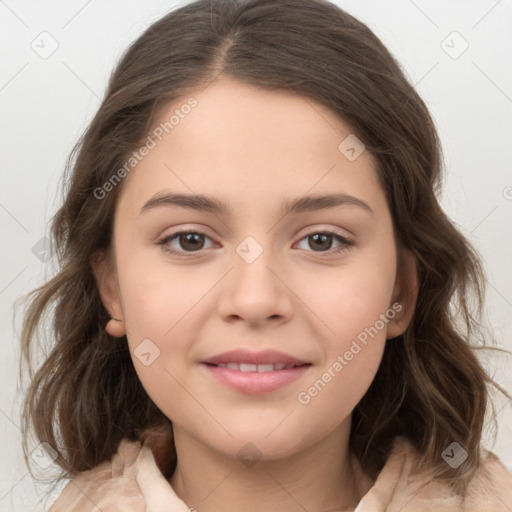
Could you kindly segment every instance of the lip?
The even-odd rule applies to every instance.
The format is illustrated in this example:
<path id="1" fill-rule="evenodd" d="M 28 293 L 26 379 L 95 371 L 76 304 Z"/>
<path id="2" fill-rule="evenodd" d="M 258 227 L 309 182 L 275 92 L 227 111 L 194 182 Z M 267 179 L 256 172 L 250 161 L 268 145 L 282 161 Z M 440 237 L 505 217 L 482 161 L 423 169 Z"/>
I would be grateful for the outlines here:
<path id="1" fill-rule="evenodd" d="M 246 394 L 257 395 L 273 392 L 295 381 L 301 377 L 308 371 L 312 364 L 281 352 L 269 349 L 257 352 L 241 349 L 222 353 L 201 362 L 201 366 L 216 380 L 226 386 Z M 255 365 L 264 364 L 277 364 L 294 365 L 293 369 L 289 368 L 264 372 L 252 371 L 245 372 L 215 365 L 228 363 L 251 364 Z"/>
<path id="2" fill-rule="evenodd" d="M 263 372 L 252 371 L 250 372 L 244 372 L 216 366 L 202 362 L 201 366 L 214 378 L 219 382 L 226 386 L 246 394 L 258 395 L 272 392 L 285 386 L 299 379 L 306 372 L 311 368 L 312 364 L 306 364 L 292 368 L 286 369 Z"/>
<path id="3" fill-rule="evenodd" d="M 256 352 L 244 349 L 236 349 L 219 354 L 201 362 L 216 365 L 222 363 L 236 363 L 259 364 L 284 364 L 288 365 L 292 364 L 296 366 L 307 364 L 307 361 L 304 361 L 279 351 L 269 349 Z"/>

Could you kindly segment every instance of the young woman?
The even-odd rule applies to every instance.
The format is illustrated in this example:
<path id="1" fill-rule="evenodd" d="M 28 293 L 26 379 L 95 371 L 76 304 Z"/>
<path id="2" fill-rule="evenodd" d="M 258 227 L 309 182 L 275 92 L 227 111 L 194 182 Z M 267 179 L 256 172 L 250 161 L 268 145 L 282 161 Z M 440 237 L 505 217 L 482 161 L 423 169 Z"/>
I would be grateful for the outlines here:
<path id="1" fill-rule="evenodd" d="M 56 276 L 34 293 L 24 324 L 23 348 L 27 363 L 33 354 L 38 326 L 51 316 L 54 348 L 32 379 L 24 408 L 24 424 L 55 456 L 63 477 L 72 478 L 50 511 L 319 511 L 512 511 L 512 477 L 498 459 L 480 445 L 491 380 L 475 356 L 478 311 L 470 308 L 473 295 L 481 305 L 483 276 L 477 253 L 441 210 L 437 198 L 441 167 L 440 146 L 433 122 L 424 104 L 381 42 L 367 27 L 326 0 L 198 0 L 182 6 L 152 25 L 128 50 L 114 72 L 102 104 L 75 152 L 65 202 L 54 219 L 53 234 L 62 267 Z"/>

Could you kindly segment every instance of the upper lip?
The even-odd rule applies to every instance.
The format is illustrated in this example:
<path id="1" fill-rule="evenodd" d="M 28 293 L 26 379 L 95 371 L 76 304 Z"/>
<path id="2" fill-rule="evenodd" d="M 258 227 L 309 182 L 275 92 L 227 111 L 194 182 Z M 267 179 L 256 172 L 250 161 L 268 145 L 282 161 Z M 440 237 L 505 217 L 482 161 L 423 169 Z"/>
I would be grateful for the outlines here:
<path id="1" fill-rule="evenodd" d="M 309 364 L 307 362 L 296 358 L 282 352 L 270 349 L 256 352 L 242 349 L 237 349 L 222 353 L 207 359 L 201 362 L 215 365 L 223 363 L 262 364 L 292 364 L 297 366 L 305 364 Z"/>

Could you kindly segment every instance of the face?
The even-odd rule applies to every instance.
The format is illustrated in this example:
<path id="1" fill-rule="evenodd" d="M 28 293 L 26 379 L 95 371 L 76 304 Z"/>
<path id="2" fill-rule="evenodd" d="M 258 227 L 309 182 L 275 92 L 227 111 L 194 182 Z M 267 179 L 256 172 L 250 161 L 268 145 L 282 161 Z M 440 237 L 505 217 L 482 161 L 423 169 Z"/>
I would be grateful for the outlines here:
<path id="1" fill-rule="evenodd" d="M 368 388 L 378 368 L 387 338 L 393 338 L 405 330 L 409 308 L 401 299 L 406 281 L 399 271 L 391 215 L 377 177 L 375 159 L 356 142 L 349 128 L 333 112 L 314 102 L 292 94 L 264 91 L 223 78 L 192 95 L 197 102 L 192 109 L 181 109 L 188 97 L 161 110 L 155 129 L 180 110 L 179 122 L 160 139 L 150 134 L 155 143 L 123 183 L 117 205 L 112 246 L 114 265 L 101 291 L 105 305 L 113 317 L 123 320 L 135 368 L 147 393 L 174 425 L 197 441 L 232 457 L 249 441 L 268 459 L 286 456 L 312 445 L 349 423 L 351 412 Z M 219 204 L 219 209 L 204 208 L 206 202 L 176 201 L 171 194 L 206 196 Z M 304 201 L 324 196 L 338 195 L 338 200 Z M 289 212 L 283 209 L 301 198 Z"/>

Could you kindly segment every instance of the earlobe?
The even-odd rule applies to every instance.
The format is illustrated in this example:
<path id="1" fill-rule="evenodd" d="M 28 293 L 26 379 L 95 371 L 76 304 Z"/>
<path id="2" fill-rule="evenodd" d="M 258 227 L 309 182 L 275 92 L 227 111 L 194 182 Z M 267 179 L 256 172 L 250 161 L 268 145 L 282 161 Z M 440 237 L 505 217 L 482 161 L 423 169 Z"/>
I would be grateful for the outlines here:
<path id="1" fill-rule="evenodd" d="M 109 254 L 103 251 L 100 253 L 96 253 L 91 262 L 91 266 L 102 302 L 107 311 L 112 318 L 105 327 L 106 332 L 114 337 L 123 337 L 126 333 L 124 325 L 123 316 L 114 267 Z"/>
<path id="2" fill-rule="evenodd" d="M 108 322 L 104 330 L 113 337 L 117 338 L 122 337 L 126 334 L 126 331 L 122 320 L 111 318 Z"/>
<path id="3" fill-rule="evenodd" d="M 397 273 L 393 295 L 393 299 L 391 305 L 396 312 L 395 316 L 388 324 L 386 338 L 392 339 L 403 334 L 411 322 L 413 317 L 417 301 L 419 283 L 417 269 L 416 259 L 410 251 L 402 250 L 399 255 Z"/>

